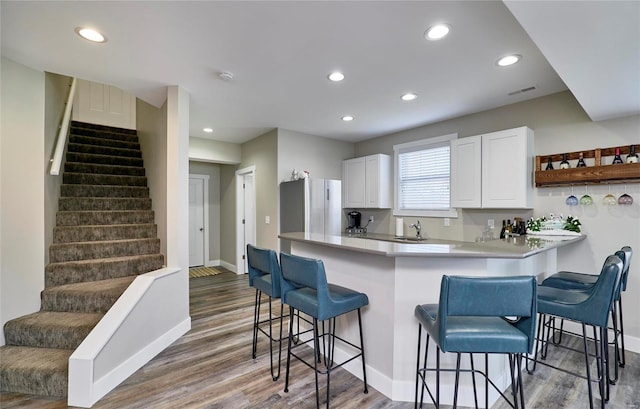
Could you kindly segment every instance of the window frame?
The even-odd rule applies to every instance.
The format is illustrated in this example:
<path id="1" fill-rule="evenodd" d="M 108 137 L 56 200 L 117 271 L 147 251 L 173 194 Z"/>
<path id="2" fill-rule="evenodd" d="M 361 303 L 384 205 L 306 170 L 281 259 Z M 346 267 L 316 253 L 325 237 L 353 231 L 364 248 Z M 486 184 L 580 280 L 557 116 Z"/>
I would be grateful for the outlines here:
<path id="1" fill-rule="evenodd" d="M 399 162 L 398 158 L 399 154 L 409 151 L 424 150 L 440 147 L 447 143 L 458 138 L 458 133 L 453 133 L 445 135 L 399 144 L 393 146 L 394 156 L 394 193 L 393 216 L 400 216 L 427 217 L 455 218 L 459 216 L 456 208 L 451 207 L 451 196 L 449 199 L 449 208 L 441 210 L 431 209 L 399 209 L 399 188 L 400 184 L 399 175 Z M 449 181 L 449 185 L 451 188 L 451 168 L 450 166 Z"/>

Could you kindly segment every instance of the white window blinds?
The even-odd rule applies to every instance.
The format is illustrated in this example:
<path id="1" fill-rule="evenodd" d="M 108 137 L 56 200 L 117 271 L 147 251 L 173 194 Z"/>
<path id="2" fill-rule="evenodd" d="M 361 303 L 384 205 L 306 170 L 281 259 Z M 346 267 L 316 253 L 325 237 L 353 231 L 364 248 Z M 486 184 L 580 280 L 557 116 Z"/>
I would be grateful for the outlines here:
<path id="1" fill-rule="evenodd" d="M 457 211 L 450 207 L 450 141 L 457 138 L 457 133 L 445 135 L 401 144 L 393 146 L 395 165 L 395 193 L 394 216 L 439 217 L 457 217 Z"/>

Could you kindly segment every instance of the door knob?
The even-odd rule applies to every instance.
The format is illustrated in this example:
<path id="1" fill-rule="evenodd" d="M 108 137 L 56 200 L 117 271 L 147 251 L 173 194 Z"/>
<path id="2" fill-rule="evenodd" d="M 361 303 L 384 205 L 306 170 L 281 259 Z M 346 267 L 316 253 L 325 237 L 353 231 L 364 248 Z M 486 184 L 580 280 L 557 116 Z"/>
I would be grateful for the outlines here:
<path id="1" fill-rule="evenodd" d="M 201 231 L 203 231 L 203 228 L 198 229 Z"/>

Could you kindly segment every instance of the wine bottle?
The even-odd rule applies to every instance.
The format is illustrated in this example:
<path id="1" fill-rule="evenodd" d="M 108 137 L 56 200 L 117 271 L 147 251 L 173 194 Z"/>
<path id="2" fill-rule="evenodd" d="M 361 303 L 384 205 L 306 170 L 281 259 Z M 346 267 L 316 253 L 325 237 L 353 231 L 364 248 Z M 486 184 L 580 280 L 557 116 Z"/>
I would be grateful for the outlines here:
<path id="1" fill-rule="evenodd" d="M 615 155 L 612 164 L 622 164 L 624 163 L 621 158 L 620 153 L 620 148 L 615 148 Z"/>
<path id="2" fill-rule="evenodd" d="M 545 170 L 553 170 L 554 168 L 552 163 L 552 159 L 550 155 L 548 158 L 547 164 Z"/>
<path id="3" fill-rule="evenodd" d="M 579 159 L 577 163 L 576 167 L 585 167 L 587 166 L 585 162 L 584 161 L 583 154 L 581 151 L 579 154 Z"/>
<path id="4" fill-rule="evenodd" d="M 500 239 L 504 239 L 505 238 L 506 224 L 506 220 L 503 219 L 502 222 L 502 228 L 500 232 Z"/>
<path id="5" fill-rule="evenodd" d="M 560 169 L 566 169 L 570 168 L 570 165 L 567 159 L 567 153 L 563 154 L 563 158 L 561 162 L 560 163 Z"/>
<path id="6" fill-rule="evenodd" d="M 638 155 L 635 151 L 635 145 L 631 145 L 630 148 L 630 152 L 626 159 L 626 163 L 638 163 L 639 160 Z"/>

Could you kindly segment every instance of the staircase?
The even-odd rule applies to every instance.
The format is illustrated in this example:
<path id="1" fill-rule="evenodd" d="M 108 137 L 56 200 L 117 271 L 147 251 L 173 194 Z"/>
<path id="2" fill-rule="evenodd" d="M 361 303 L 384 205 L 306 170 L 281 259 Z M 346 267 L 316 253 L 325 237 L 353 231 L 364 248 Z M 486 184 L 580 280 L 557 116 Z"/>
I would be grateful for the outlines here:
<path id="1" fill-rule="evenodd" d="M 76 122 L 72 122 L 53 241 L 49 249 L 49 263 L 45 269 L 45 288 L 41 295 L 41 311 L 9 321 L 4 326 L 6 345 L 0 348 L 0 385 L 2 392 L 55 396 L 67 396 L 68 360 L 70 355 L 134 279 L 136 275 L 159 269 L 164 264 L 153 213 L 138 139 L 135 131 Z"/>

